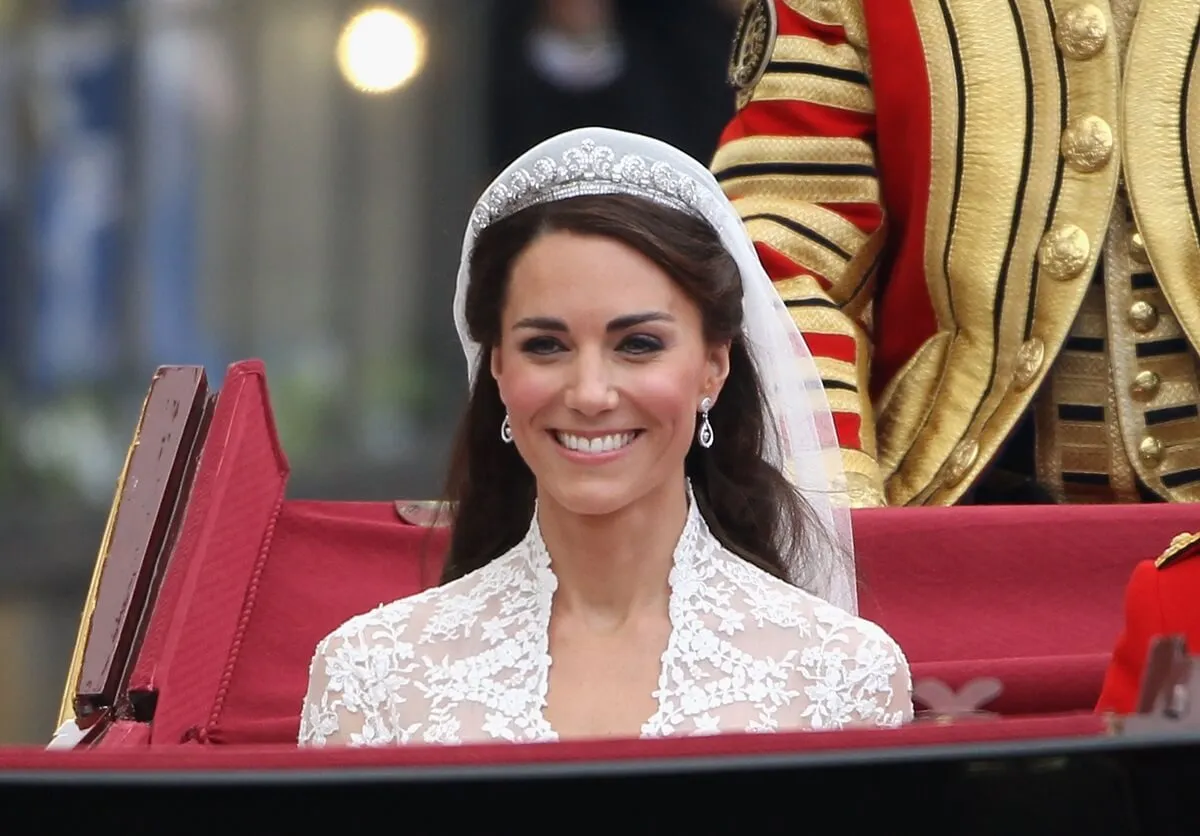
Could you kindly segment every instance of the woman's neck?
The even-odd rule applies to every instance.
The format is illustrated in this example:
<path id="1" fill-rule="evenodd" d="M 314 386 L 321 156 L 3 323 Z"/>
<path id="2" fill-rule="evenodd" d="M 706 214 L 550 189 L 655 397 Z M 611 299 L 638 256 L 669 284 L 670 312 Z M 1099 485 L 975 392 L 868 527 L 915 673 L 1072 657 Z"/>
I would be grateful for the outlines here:
<path id="1" fill-rule="evenodd" d="M 548 497 L 539 497 L 538 522 L 558 583 L 554 606 L 559 613 L 584 618 L 599 629 L 618 629 L 635 614 L 662 607 L 670 595 L 668 581 L 677 545 L 687 519 L 689 499 L 682 479 L 677 483 L 659 488 L 617 512 L 602 516 L 574 514 Z"/>

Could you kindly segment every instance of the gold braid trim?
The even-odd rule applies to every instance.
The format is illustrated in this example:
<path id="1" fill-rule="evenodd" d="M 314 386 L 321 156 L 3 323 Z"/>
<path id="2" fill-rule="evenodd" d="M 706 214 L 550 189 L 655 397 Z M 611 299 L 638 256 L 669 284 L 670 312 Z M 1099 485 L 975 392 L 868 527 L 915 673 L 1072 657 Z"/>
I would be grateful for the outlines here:
<path id="1" fill-rule="evenodd" d="M 749 99 L 750 102 L 774 101 L 799 101 L 862 113 L 874 113 L 874 101 L 870 88 L 862 84 L 838 79 L 804 73 L 790 73 L 768 72 L 762 77 Z"/>

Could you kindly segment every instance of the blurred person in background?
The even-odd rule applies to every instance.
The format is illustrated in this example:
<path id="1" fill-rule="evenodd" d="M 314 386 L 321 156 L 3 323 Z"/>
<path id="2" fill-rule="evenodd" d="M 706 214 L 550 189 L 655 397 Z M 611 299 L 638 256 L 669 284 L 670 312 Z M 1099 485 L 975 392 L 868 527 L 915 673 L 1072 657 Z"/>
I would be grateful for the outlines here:
<path id="1" fill-rule="evenodd" d="M 492 23 L 488 81 L 489 135 L 488 160 L 490 171 L 498 170 L 536 142 L 568 129 L 593 124 L 647 134 L 671 143 L 697 158 L 710 158 L 722 126 L 733 115 L 733 99 L 725 80 L 725 66 L 740 0 L 504 0 Z"/>

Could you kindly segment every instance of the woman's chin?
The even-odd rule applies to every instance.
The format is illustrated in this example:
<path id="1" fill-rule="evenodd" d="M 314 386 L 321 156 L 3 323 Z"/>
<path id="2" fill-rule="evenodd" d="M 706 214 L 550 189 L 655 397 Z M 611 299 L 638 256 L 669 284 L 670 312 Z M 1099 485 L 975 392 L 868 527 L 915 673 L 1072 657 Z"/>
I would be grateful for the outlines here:
<path id="1" fill-rule="evenodd" d="M 624 509 L 637 499 L 641 492 L 635 490 L 628 480 L 614 479 L 570 479 L 570 484 L 540 485 L 539 494 L 550 499 L 555 506 L 568 513 L 588 517 L 598 517 L 612 515 Z"/>
<path id="2" fill-rule="evenodd" d="M 670 501 L 674 492 L 671 488 L 678 485 L 682 491 L 683 473 L 665 475 L 656 468 L 630 468 L 626 472 L 603 474 L 596 472 L 586 474 L 557 472 L 537 481 L 540 504 L 571 514 L 586 517 L 603 517 L 617 514 L 648 502 L 652 506 L 660 505 L 662 500 Z"/>

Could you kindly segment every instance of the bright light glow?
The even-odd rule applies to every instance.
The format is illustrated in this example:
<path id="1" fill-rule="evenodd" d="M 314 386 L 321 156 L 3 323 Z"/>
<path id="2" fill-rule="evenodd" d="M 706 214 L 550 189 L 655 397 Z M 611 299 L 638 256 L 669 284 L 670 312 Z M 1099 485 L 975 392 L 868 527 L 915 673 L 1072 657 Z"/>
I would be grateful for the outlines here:
<path id="1" fill-rule="evenodd" d="M 342 30 L 337 47 L 337 58 L 342 74 L 350 85 L 363 92 L 375 94 L 394 91 L 411 81 L 423 69 L 426 53 L 426 35 L 420 24 L 396 9 L 385 7 L 374 7 L 356 14 Z"/>

